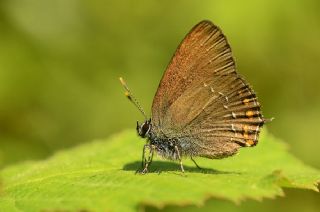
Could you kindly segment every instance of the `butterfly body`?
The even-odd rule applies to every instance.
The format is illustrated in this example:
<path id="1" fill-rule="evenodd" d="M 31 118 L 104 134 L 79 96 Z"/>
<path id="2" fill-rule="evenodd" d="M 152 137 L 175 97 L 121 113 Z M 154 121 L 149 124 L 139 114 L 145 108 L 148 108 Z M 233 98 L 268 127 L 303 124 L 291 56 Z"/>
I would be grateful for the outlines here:
<path id="1" fill-rule="evenodd" d="M 176 148 L 181 149 L 181 147 L 178 140 L 176 138 L 160 137 L 157 136 L 151 133 L 149 139 L 151 147 L 152 146 L 154 146 L 154 148 L 158 155 L 162 157 L 163 158 L 171 160 L 178 160 L 178 154 L 177 156 L 175 147 L 178 147 Z"/>
<path id="2" fill-rule="evenodd" d="M 146 121 L 142 125 L 150 125 L 147 133 L 142 136 L 138 124 L 137 130 L 138 134 L 143 138 L 147 138 L 147 146 L 154 149 L 158 155 L 165 159 L 174 160 L 179 160 L 179 153 L 181 158 L 184 157 L 195 157 L 199 156 L 214 159 L 218 159 L 230 156 L 236 153 L 238 148 L 232 148 L 232 151 L 218 151 L 224 148 L 211 148 L 206 150 L 206 147 L 200 148 L 196 143 L 199 138 L 195 137 L 191 138 L 186 136 L 182 137 L 187 133 L 185 132 L 179 136 L 177 132 L 176 137 L 170 135 L 166 135 L 162 133 L 158 134 L 154 132 L 158 130 L 152 129 L 152 125 L 150 121 Z M 239 147 L 239 144 L 234 146 Z"/>
<path id="3" fill-rule="evenodd" d="M 163 135 L 156 134 L 152 126 L 151 120 L 149 120 L 139 125 L 138 121 L 137 124 L 137 133 L 138 133 L 140 137 L 148 139 L 147 140 L 147 142 L 146 147 L 147 147 L 152 150 L 157 152 L 159 156 L 164 157 L 162 158 L 173 160 L 178 160 L 176 152 L 175 147 L 181 148 L 177 139 L 172 137 L 169 137 L 163 134 Z"/>
<path id="4" fill-rule="evenodd" d="M 246 81 L 237 73 L 230 46 L 222 32 L 219 28 L 209 21 L 202 21 L 192 28 L 180 44 L 170 62 L 161 80 L 152 104 L 152 116 L 149 120 L 138 103 L 132 96 L 124 81 L 120 79 L 127 92 L 127 96 L 139 109 L 144 114 L 146 121 L 141 124 L 137 123 L 137 133 L 144 138 L 148 138 L 143 150 L 143 173 L 147 172 L 148 167 L 151 163 L 154 152 L 167 159 L 180 161 L 181 168 L 183 172 L 182 157 L 204 157 L 212 159 L 224 158 L 235 154 L 240 147 L 251 147 L 257 145 L 260 130 L 265 122 L 255 93 Z"/>

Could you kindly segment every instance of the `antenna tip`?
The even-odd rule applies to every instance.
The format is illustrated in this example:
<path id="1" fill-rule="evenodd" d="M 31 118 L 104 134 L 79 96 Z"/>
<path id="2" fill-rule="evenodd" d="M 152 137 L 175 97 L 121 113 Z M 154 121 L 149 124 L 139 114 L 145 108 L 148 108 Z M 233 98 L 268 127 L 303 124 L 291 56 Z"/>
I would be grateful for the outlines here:
<path id="1" fill-rule="evenodd" d="M 119 79 L 121 83 L 121 84 L 125 84 L 125 83 L 122 77 L 119 77 Z"/>

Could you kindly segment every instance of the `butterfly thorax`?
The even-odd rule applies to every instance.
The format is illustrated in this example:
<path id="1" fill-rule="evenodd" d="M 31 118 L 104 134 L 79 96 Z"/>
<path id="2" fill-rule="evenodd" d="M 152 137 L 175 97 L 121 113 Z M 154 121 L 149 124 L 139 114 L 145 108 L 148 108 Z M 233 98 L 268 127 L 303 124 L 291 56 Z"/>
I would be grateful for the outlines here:
<path id="1" fill-rule="evenodd" d="M 181 150 L 181 146 L 179 141 L 177 138 L 169 137 L 165 135 L 162 133 L 161 134 L 157 133 L 159 131 L 154 129 L 158 127 L 155 126 L 153 130 L 153 124 L 152 126 L 151 120 L 148 120 L 141 124 L 140 125 L 137 121 L 137 132 L 139 136 L 143 138 L 147 138 L 147 143 L 150 144 L 161 157 L 172 160 L 176 160 L 179 158 L 178 157 L 176 150 L 177 147 L 180 151 Z"/>
<path id="2" fill-rule="evenodd" d="M 181 151 L 181 147 L 177 138 L 168 137 L 164 135 L 158 135 L 155 131 L 151 129 L 150 133 L 148 135 L 148 141 L 150 144 L 150 145 L 154 146 L 155 150 L 156 150 L 157 154 L 166 159 L 173 160 L 178 160 L 178 156 L 175 148 L 177 148 Z"/>

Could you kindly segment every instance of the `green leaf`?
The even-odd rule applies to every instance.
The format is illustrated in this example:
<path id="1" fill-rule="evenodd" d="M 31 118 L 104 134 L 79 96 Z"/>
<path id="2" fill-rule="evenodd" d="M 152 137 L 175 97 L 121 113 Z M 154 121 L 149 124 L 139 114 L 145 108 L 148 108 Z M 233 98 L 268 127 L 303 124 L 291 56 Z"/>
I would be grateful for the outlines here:
<path id="1" fill-rule="evenodd" d="M 137 137 L 134 131 L 125 131 L 106 140 L 95 141 L 72 149 L 59 152 L 47 160 L 36 162 L 30 162 L 8 167 L 1 172 L 4 188 L 0 200 L 0 211 L 82 210 L 97 211 L 135 211 L 146 204 L 161 207 L 167 204 L 175 204 L 180 205 L 191 204 L 202 205 L 207 198 L 214 197 L 222 198 L 236 202 L 249 198 L 257 200 L 283 195 L 282 187 L 310 189 L 317 191 L 317 183 L 320 179 L 320 172 L 304 164 L 287 152 L 287 148 L 285 144 L 264 131 L 261 137 L 260 142 L 255 148 L 243 148 L 238 155 L 221 160 L 213 160 L 201 158 L 197 159 L 198 164 L 205 169 L 198 170 L 189 159 L 184 159 L 186 174 L 181 174 L 178 163 L 160 160 L 157 156 L 151 167 L 151 173 L 145 175 L 135 174 L 136 169 L 140 168 L 140 162 L 142 147 L 145 142 Z"/>

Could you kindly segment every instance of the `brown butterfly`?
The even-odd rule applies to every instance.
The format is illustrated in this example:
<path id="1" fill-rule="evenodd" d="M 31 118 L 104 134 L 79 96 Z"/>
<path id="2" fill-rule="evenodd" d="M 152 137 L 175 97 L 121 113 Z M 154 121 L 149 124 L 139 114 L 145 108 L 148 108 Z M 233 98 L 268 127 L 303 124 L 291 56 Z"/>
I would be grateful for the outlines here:
<path id="1" fill-rule="evenodd" d="M 152 105 L 152 118 L 148 119 L 142 108 L 133 96 L 122 78 L 120 80 L 126 90 L 126 96 L 135 104 L 145 117 L 145 122 L 141 124 L 137 123 L 137 133 L 143 138 L 147 138 L 147 142 L 144 146 L 142 160 L 142 173 L 146 173 L 152 161 L 154 152 L 167 159 L 179 161 L 183 173 L 182 157 L 190 157 L 199 169 L 193 157 L 199 156 L 214 159 L 227 157 L 235 154 L 240 147 L 248 147 L 255 146 L 258 142 L 259 133 L 261 128 L 266 121 L 260 111 L 260 105 L 254 92 L 243 78 L 237 74 L 235 64 L 230 47 L 225 36 L 219 28 L 209 21 L 202 21 L 194 26 L 179 45 L 161 80 Z"/>

